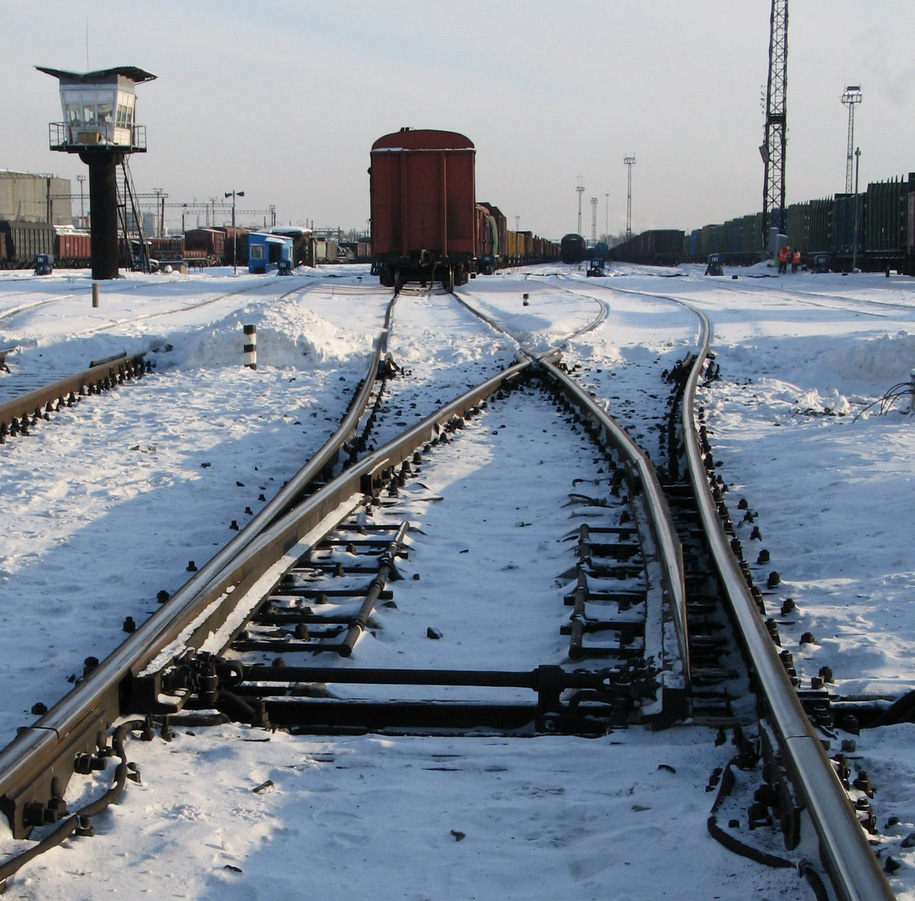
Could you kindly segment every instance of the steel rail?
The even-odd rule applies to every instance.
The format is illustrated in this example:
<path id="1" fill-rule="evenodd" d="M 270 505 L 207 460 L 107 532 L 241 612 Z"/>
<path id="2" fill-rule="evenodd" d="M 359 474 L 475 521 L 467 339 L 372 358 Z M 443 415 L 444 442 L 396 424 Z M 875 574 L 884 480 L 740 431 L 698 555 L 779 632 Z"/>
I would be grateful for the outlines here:
<path id="1" fill-rule="evenodd" d="M 701 321 L 697 359 L 686 382 L 682 410 L 682 428 L 689 473 L 697 506 L 721 585 L 744 643 L 769 722 L 776 732 L 779 754 L 816 832 L 822 864 L 840 901 L 876 901 L 895 897 L 820 740 L 802 706 L 766 628 L 746 580 L 731 549 L 710 489 L 694 413 L 696 388 L 712 339 L 712 326 L 705 313 L 682 300 L 675 301 L 694 312 Z"/>
<path id="2" fill-rule="evenodd" d="M 661 571 L 661 581 L 668 608 L 674 621 L 677 646 L 676 655 L 682 666 L 681 673 L 668 672 L 666 676 L 670 688 L 681 688 L 687 695 L 690 682 L 685 581 L 682 548 L 657 471 L 647 455 L 624 429 L 591 398 L 581 385 L 547 358 L 541 358 L 540 364 L 551 379 L 555 381 L 578 410 L 582 417 L 594 424 L 603 442 L 614 448 L 628 465 L 632 495 L 642 494 L 647 507 L 647 519 Z M 676 682 L 681 679 L 683 683 L 677 687 Z M 661 634 L 662 647 L 665 636 Z"/>
<path id="3" fill-rule="evenodd" d="M 66 403 L 71 399 L 83 395 L 88 387 L 94 388 L 107 380 L 110 386 L 112 379 L 116 385 L 143 363 L 145 353 L 129 355 L 125 353 L 107 360 L 91 363 L 87 369 L 55 381 L 0 404 L 0 428 L 9 429 L 14 419 L 18 420 L 24 417 L 43 416 L 47 412 L 51 412 L 50 406 L 59 400 Z"/>
<path id="4" fill-rule="evenodd" d="M 387 339 L 395 298 L 388 304 L 383 328 L 375 345 L 364 380 L 342 423 L 317 453 L 249 523 L 189 580 L 177 594 L 37 722 L 20 730 L 18 737 L 0 752 L 0 810 L 8 816 L 15 837 L 25 837 L 35 823 L 27 823 L 24 817 L 25 804 L 36 799 L 50 800 L 52 785 L 67 784 L 73 773 L 73 762 L 79 753 L 92 753 L 98 746 L 98 739 L 121 714 L 125 679 L 129 680 L 136 653 L 188 603 L 182 599 L 212 596 L 215 586 L 224 586 L 220 576 L 270 524 L 288 510 L 304 489 L 335 461 L 343 444 L 353 436 L 372 393 L 374 380 L 387 345 Z M 108 375 L 116 361 L 110 360 L 3 406 L 18 411 L 14 403 L 25 404 L 31 416 L 31 405 L 41 391 L 55 398 L 61 384 L 81 384 L 89 372 L 93 385 L 98 374 Z"/>
<path id="5" fill-rule="evenodd" d="M 344 519 L 419 447 L 439 439 L 445 429 L 480 405 L 484 400 L 521 375 L 532 363 L 518 362 L 440 409 L 399 437 L 345 471 L 291 511 L 253 531 L 251 524 L 175 593 L 170 600 L 33 725 L 22 730 L 15 740 L 0 752 L 0 809 L 6 814 L 15 838 L 26 837 L 34 825 L 35 800 L 52 809 L 58 791 L 70 781 L 77 753 L 94 753 L 109 726 L 120 716 L 141 712 L 175 712 L 183 702 L 179 696 L 162 697 L 161 671 L 188 648 L 201 649 L 209 641 L 221 642 L 220 630 L 225 630 L 225 641 L 244 624 L 244 615 L 234 610 L 255 585 L 266 594 L 292 562 Z"/>
<path id="6" fill-rule="evenodd" d="M 682 665 L 681 673 L 668 672 L 665 677 L 670 688 L 681 688 L 687 696 L 690 684 L 685 579 L 681 545 L 666 498 L 655 468 L 648 456 L 618 423 L 597 404 L 579 384 L 555 364 L 560 351 L 556 348 L 547 352 L 535 354 L 523 348 L 522 353 L 537 360 L 549 378 L 554 381 L 578 409 L 581 416 L 593 423 L 605 445 L 613 447 L 628 464 L 634 493 L 643 493 L 647 506 L 647 518 L 662 572 L 661 582 L 667 604 L 674 620 L 678 657 Z M 608 315 L 607 303 L 591 297 L 600 308 L 593 320 L 561 340 L 565 343 L 597 327 Z M 480 311 L 459 296 L 454 294 L 455 299 L 471 313 L 520 344 L 516 336 L 490 316 Z M 663 646 L 664 634 L 658 636 Z"/>

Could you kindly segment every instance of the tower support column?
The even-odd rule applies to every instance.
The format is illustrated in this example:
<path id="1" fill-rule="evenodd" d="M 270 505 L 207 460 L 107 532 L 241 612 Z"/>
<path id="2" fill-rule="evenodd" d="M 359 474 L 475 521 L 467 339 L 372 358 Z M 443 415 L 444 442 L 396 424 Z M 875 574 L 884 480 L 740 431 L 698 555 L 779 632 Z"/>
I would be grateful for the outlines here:
<path id="1" fill-rule="evenodd" d="M 96 280 L 117 279 L 119 266 L 118 229 L 117 167 L 124 160 L 123 152 L 101 151 L 80 152 L 80 159 L 89 166 L 89 185 L 91 218 L 91 260 L 92 278 Z"/>

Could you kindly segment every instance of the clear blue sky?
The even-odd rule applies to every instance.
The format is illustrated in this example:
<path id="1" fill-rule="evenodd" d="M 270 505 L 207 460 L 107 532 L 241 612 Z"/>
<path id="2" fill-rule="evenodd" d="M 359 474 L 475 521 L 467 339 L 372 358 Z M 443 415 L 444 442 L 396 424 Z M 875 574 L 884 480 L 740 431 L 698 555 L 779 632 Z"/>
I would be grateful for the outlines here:
<path id="1" fill-rule="evenodd" d="M 32 68 L 37 65 L 82 71 L 120 65 L 135 65 L 159 76 L 138 88 L 138 120 L 147 127 L 148 153 L 131 159 L 138 191 L 166 190 L 170 201 L 205 200 L 236 188 L 247 193 L 241 205 L 259 209 L 275 204 L 279 221 L 362 228 L 368 217 L 368 153 L 375 138 L 404 126 L 462 131 L 476 144 L 478 198 L 496 203 L 514 224 L 553 238 L 577 229 L 578 176 L 584 185 L 583 232 L 591 235 L 591 196 L 598 197 L 597 233 L 625 229 L 627 154 L 633 154 L 632 228 L 694 228 L 761 209 L 763 171 L 758 149 L 763 136 L 770 0 L 603 0 L 589 4 L 536 0 L 344 0 L 339 2 L 206 0 L 120 0 L 36 0 L 5 7 L 0 41 L 6 84 L 1 101 L 0 168 L 56 174 L 73 179 L 85 170 L 76 157 L 49 151 L 47 123 L 61 119 L 56 81 Z M 855 115 L 862 183 L 915 172 L 915 3 L 905 0 L 793 0 L 789 9 L 787 201 L 824 197 L 845 189 L 847 110 L 839 101 L 846 83 L 861 84 L 864 98 Z"/>

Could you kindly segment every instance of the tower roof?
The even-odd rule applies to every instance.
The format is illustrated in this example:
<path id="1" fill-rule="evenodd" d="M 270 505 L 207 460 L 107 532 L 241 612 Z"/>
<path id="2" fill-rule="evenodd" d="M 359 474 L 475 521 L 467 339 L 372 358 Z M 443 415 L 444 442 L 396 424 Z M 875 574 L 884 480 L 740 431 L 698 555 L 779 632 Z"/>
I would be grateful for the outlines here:
<path id="1" fill-rule="evenodd" d="M 96 83 L 113 75 L 123 76 L 138 84 L 150 80 L 154 80 L 156 76 L 137 67 L 131 66 L 122 66 L 82 73 L 79 73 L 39 66 L 35 66 L 36 69 L 59 79 L 79 83 Z"/>

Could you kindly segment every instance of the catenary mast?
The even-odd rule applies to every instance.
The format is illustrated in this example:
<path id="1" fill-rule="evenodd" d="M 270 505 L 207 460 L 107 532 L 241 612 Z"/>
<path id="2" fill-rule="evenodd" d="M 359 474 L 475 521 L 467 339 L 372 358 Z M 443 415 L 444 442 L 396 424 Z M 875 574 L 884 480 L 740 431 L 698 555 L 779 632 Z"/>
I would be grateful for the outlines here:
<path id="1" fill-rule="evenodd" d="M 765 142 L 760 149 L 765 167 L 762 220 L 762 246 L 765 251 L 768 245 L 768 233 L 771 226 L 785 230 L 785 188 L 787 88 L 788 20 L 788 0 L 772 0 L 770 20 L 769 63 L 766 100 Z"/>

